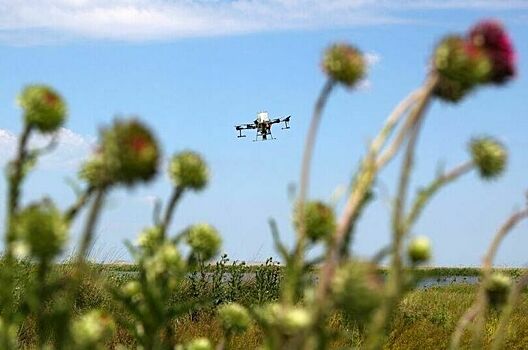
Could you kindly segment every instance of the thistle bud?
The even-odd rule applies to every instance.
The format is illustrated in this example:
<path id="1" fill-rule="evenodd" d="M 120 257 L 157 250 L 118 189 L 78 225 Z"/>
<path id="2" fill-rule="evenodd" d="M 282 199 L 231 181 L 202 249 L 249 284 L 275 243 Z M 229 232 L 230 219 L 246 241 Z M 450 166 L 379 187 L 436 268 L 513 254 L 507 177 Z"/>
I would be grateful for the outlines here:
<path id="1" fill-rule="evenodd" d="M 160 153 L 157 141 L 149 129 L 137 120 L 132 119 L 130 120 L 117 120 L 112 127 L 103 131 L 102 135 L 101 152 L 105 166 L 108 170 L 113 182 L 123 183 L 127 185 L 132 185 L 138 181 L 147 181 L 153 178 L 157 171 Z"/>
<path id="2" fill-rule="evenodd" d="M 157 247 L 162 243 L 162 235 L 161 228 L 158 226 L 148 228 L 144 229 L 140 234 L 137 240 L 137 245 L 143 249 L 153 253 Z"/>
<path id="3" fill-rule="evenodd" d="M 209 339 L 205 338 L 198 338 L 193 340 L 186 345 L 185 350 L 211 350 L 214 348 L 213 347 Z"/>
<path id="4" fill-rule="evenodd" d="M 491 70 L 491 63 L 488 57 L 483 50 L 473 45 L 462 38 L 457 36 L 449 36 L 441 41 L 434 53 L 434 66 L 439 75 L 448 79 L 459 83 L 461 87 L 469 88 L 481 83 L 486 82 L 489 78 Z"/>
<path id="5" fill-rule="evenodd" d="M 105 166 L 104 160 L 101 154 L 95 154 L 82 165 L 80 170 L 78 174 L 79 178 L 87 182 L 90 186 L 98 188 L 106 186 L 112 182 L 111 175 L 108 170 Z"/>
<path id="6" fill-rule="evenodd" d="M 194 253 L 199 255 L 202 259 L 207 260 L 211 259 L 212 257 L 216 255 L 221 245 L 222 241 L 220 236 L 215 228 L 208 224 L 204 223 L 191 226 L 187 231 L 187 242 L 192 249 Z"/>
<path id="7" fill-rule="evenodd" d="M 329 78 L 341 83 L 348 87 L 352 87 L 364 77 L 366 69 L 366 64 L 365 59 L 361 52 L 356 48 L 346 44 L 335 44 L 328 48 L 325 52 L 322 63 L 322 68 Z"/>
<path id="8" fill-rule="evenodd" d="M 184 151 L 174 155 L 169 165 L 169 174 L 175 186 L 179 186 L 197 191 L 202 189 L 207 185 L 209 173 L 206 163 L 199 154 L 192 151 Z"/>
<path id="9" fill-rule="evenodd" d="M 500 23 L 492 20 L 487 20 L 478 23 L 470 30 L 469 39 L 473 45 L 482 49 L 490 59 L 491 63 L 491 72 L 489 78 L 489 82 L 497 84 L 503 84 L 512 78 L 516 72 L 516 62 L 515 51 L 510 38 Z"/>
<path id="10" fill-rule="evenodd" d="M 115 324 L 111 317 L 103 311 L 97 310 L 92 310 L 80 317 L 79 319 L 75 320 L 72 326 L 72 333 L 74 342 L 82 349 L 103 349 L 103 342 L 111 338 L 115 330 Z"/>
<path id="11" fill-rule="evenodd" d="M 222 323 L 223 327 L 226 332 L 243 332 L 247 329 L 249 325 L 251 320 L 248 311 L 241 305 L 237 303 L 231 303 L 219 307 L 218 312 L 219 317 Z"/>
<path id="12" fill-rule="evenodd" d="M 483 179 L 491 179 L 500 175 L 505 169 L 507 162 L 507 152 L 504 146 L 496 140 L 490 137 L 485 137 L 472 140 L 470 144 L 470 150 L 474 164 L 476 165 L 479 171 L 480 175 Z"/>
<path id="13" fill-rule="evenodd" d="M 308 310 L 303 307 L 297 306 L 293 307 L 289 307 L 283 310 L 280 314 L 278 321 L 278 325 L 285 333 L 289 334 L 293 334 L 301 332 L 307 329 L 311 325 L 312 321 L 312 316 Z"/>
<path id="14" fill-rule="evenodd" d="M 510 277 L 507 276 L 501 273 L 493 273 L 485 286 L 486 292 L 490 305 L 494 307 L 500 307 L 506 303 L 508 296 L 512 283 Z"/>
<path id="15" fill-rule="evenodd" d="M 154 255 L 146 259 L 145 263 L 145 267 L 147 278 L 152 281 L 161 275 L 166 274 L 178 276 L 184 271 L 184 262 L 181 255 L 176 246 L 173 243 L 167 242 L 159 246 Z"/>
<path id="16" fill-rule="evenodd" d="M 30 205 L 17 214 L 15 218 L 15 237 L 27 246 L 31 255 L 43 260 L 49 260 L 59 254 L 67 240 L 68 229 L 63 217 L 59 211 L 50 200 L 45 200 L 40 202 Z"/>
<path id="17" fill-rule="evenodd" d="M 445 102 L 456 103 L 460 101 L 474 89 L 474 85 L 463 84 L 462 82 L 450 79 L 440 75 L 438 81 L 434 88 L 434 95 Z"/>
<path id="18" fill-rule="evenodd" d="M 27 125 L 35 128 L 41 132 L 46 133 L 56 131 L 65 121 L 67 113 L 67 108 L 61 96 L 53 88 L 43 85 L 31 85 L 23 89 L 18 101 L 24 112 L 24 120 Z"/>
<path id="19" fill-rule="evenodd" d="M 429 238 L 424 236 L 419 236 L 412 239 L 408 247 L 408 254 L 409 258 L 413 264 L 418 264 L 426 262 L 431 258 L 431 243 Z"/>
<path id="20" fill-rule="evenodd" d="M 300 212 L 300 209 L 299 205 L 295 212 L 294 224 L 297 230 L 301 229 L 300 225 L 301 217 L 304 214 L 304 228 L 306 236 L 312 241 L 314 242 L 331 237 L 336 228 L 336 221 L 333 209 L 322 202 L 318 201 L 313 201 L 305 203 L 304 213 Z"/>
<path id="21" fill-rule="evenodd" d="M 337 270 L 332 283 L 332 292 L 335 297 L 337 306 L 345 312 L 347 319 L 352 320 L 357 323 L 362 324 L 368 321 L 372 313 L 378 306 L 382 298 L 382 291 L 383 287 L 381 279 L 377 273 L 375 265 L 359 261 L 350 261 Z"/>
<path id="22" fill-rule="evenodd" d="M 129 281 L 121 287 L 121 293 L 128 298 L 132 299 L 136 299 L 140 294 L 141 292 L 141 286 L 139 282 L 137 281 Z"/>

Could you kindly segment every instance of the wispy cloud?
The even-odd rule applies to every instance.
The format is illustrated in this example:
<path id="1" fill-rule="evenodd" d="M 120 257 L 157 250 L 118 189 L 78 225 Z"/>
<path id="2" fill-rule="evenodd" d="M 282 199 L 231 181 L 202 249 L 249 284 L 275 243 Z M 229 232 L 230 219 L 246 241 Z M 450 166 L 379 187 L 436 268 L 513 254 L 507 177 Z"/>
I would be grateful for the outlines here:
<path id="1" fill-rule="evenodd" d="M 412 0 L 322 0 L 235 0 L 231 1 L 209 0 L 0 0 L 0 41 L 16 44 L 27 45 L 84 38 L 135 41 L 170 39 L 182 37 L 223 35 L 281 30 L 322 28 L 409 22 L 411 18 L 403 12 L 407 9 L 449 9 L 453 8 L 524 9 L 528 8 L 528 1 L 478 0 Z"/>
<path id="2" fill-rule="evenodd" d="M 70 171 L 77 168 L 83 159 L 85 159 L 93 150 L 95 143 L 95 139 L 91 137 L 78 134 L 69 129 L 61 128 L 56 135 L 56 146 L 50 153 L 44 154 L 37 164 L 37 169 L 46 170 L 57 170 L 64 169 Z M 18 136 L 6 129 L 0 129 L 0 165 L 4 166 L 8 160 L 14 157 L 18 141 Z M 46 147 L 51 140 L 51 136 L 46 136 L 36 135 L 30 139 L 29 146 L 30 149 Z"/>

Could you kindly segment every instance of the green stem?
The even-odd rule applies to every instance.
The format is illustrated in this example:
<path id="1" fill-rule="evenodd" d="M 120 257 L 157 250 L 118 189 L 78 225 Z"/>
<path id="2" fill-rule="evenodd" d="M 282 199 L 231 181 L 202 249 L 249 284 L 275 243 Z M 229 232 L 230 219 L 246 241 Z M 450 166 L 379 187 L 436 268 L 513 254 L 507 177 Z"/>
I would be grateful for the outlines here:
<path id="1" fill-rule="evenodd" d="M 95 195 L 94 201 L 90 210 L 85 227 L 81 240 L 81 244 L 77 256 L 77 264 L 83 264 L 86 258 L 88 251 L 93 240 L 93 237 L 97 220 L 102 208 L 106 192 L 106 188 L 100 188 L 96 190 Z"/>
<path id="2" fill-rule="evenodd" d="M 17 212 L 21 193 L 20 187 L 24 177 L 23 167 L 28 155 L 27 150 L 27 144 L 32 131 L 32 127 L 26 124 L 19 139 L 17 151 L 17 156 L 13 163 L 10 166 L 8 177 L 9 187 L 8 196 L 7 217 L 8 223 L 6 227 L 7 256 L 10 257 L 12 254 L 11 247 L 11 243 L 14 239 L 12 231 L 12 226 L 15 213 Z"/>
<path id="3" fill-rule="evenodd" d="M 180 186 L 177 186 L 174 190 L 169 201 L 163 220 L 160 227 L 161 231 L 161 234 L 163 238 L 166 236 L 166 231 L 171 221 L 177 204 L 181 198 L 181 197 L 184 192 L 184 188 Z"/>
<path id="4" fill-rule="evenodd" d="M 95 192 L 96 188 L 92 186 L 89 186 L 83 194 L 82 194 L 78 197 L 76 202 L 66 210 L 64 215 L 66 223 L 71 223 L 75 218 L 83 207 L 87 204 L 93 193 Z"/>
<path id="5" fill-rule="evenodd" d="M 46 340 L 45 329 L 46 320 L 45 319 L 45 311 L 47 295 L 47 288 L 46 277 L 48 269 L 48 264 L 47 260 L 41 260 L 38 266 L 37 277 L 37 283 L 38 283 L 36 292 L 38 300 L 37 310 L 36 315 L 37 328 L 38 334 L 38 349 L 44 349 Z"/>
<path id="6" fill-rule="evenodd" d="M 424 188 L 420 190 L 415 199 L 408 215 L 405 221 L 405 225 L 409 230 L 416 221 L 429 201 L 442 187 L 454 181 L 470 171 L 474 168 L 474 164 L 472 161 L 468 161 L 443 174 L 439 176 Z"/>
<path id="7" fill-rule="evenodd" d="M 503 348 L 503 344 L 507 334 L 508 334 L 507 326 L 514 309 L 517 304 L 520 297 L 523 289 L 528 285 L 528 273 L 524 273 L 520 278 L 510 293 L 508 301 L 501 314 L 498 325 L 496 330 L 491 349 L 494 350 L 498 350 Z"/>
<path id="8" fill-rule="evenodd" d="M 473 341 L 473 346 L 475 347 L 482 343 L 483 329 L 485 326 L 485 314 L 487 310 L 488 302 L 486 291 L 486 287 L 492 272 L 492 264 L 501 242 L 512 229 L 522 220 L 528 218 L 528 209 L 524 209 L 511 215 L 499 229 L 493 239 L 483 260 L 482 269 L 482 280 L 480 283 L 476 299 L 472 306 L 468 309 L 460 319 L 452 335 L 450 346 L 450 350 L 455 350 L 459 348 L 461 339 L 464 332 L 469 323 L 476 319 L 477 323 L 475 329 L 475 335 Z"/>
<path id="9" fill-rule="evenodd" d="M 283 290 L 282 297 L 284 303 L 293 303 L 297 297 L 297 291 L 302 272 L 304 256 L 304 252 L 306 248 L 305 225 L 305 217 L 304 208 L 308 190 L 310 177 L 310 170 L 312 157 L 318 130 L 322 116 L 323 111 L 329 96 L 335 85 L 335 81 L 329 78 L 324 85 L 320 93 L 315 105 L 307 137 L 306 138 L 302 163 L 301 168 L 299 196 L 298 204 L 299 206 L 299 226 L 297 234 L 297 241 L 292 253 L 292 257 L 288 265 L 288 276 L 286 276 L 287 284 Z"/>

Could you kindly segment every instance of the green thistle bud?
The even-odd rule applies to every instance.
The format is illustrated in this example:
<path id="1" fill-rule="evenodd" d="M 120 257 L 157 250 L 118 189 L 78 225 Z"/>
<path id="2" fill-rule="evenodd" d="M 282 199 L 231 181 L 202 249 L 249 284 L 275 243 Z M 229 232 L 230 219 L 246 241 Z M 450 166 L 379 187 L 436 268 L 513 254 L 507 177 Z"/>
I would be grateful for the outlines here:
<path id="1" fill-rule="evenodd" d="M 198 338 L 193 340 L 186 345 L 185 350 L 211 350 L 214 348 L 213 347 L 209 339 L 205 338 Z"/>
<path id="2" fill-rule="evenodd" d="M 162 275 L 167 274 L 174 276 L 178 276 L 183 272 L 185 265 L 181 255 L 174 243 L 166 242 L 160 245 L 153 256 L 149 257 L 145 260 L 145 267 L 147 278 L 151 281 Z"/>
<path id="3" fill-rule="evenodd" d="M 418 264 L 426 262 L 431 258 L 431 243 L 428 237 L 423 236 L 419 236 L 412 239 L 409 245 L 408 250 L 408 254 L 409 258 L 413 264 Z"/>
<path id="4" fill-rule="evenodd" d="M 67 113 L 67 108 L 61 96 L 53 88 L 43 85 L 31 85 L 23 89 L 19 97 L 19 103 L 24 111 L 24 120 L 27 125 L 35 128 L 41 132 L 46 133 L 56 131 L 65 121 Z"/>
<path id="5" fill-rule="evenodd" d="M 154 227 L 146 228 L 140 234 L 137 240 L 137 245 L 143 249 L 148 250 L 146 251 L 153 252 L 161 244 L 163 239 L 161 229 L 158 225 Z"/>
<path id="6" fill-rule="evenodd" d="M 121 287 L 121 293 L 128 298 L 132 299 L 136 299 L 140 294 L 141 292 L 141 286 L 139 282 L 137 281 L 129 281 Z"/>
<path id="7" fill-rule="evenodd" d="M 335 232 L 336 226 L 336 221 L 333 209 L 322 202 L 317 201 L 306 202 L 304 211 L 305 225 L 305 233 L 308 238 L 314 242 L 323 239 L 328 239 Z M 300 228 L 300 206 L 297 207 L 294 221 L 294 225 L 298 231 Z"/>
<path id="8" fill-rule="evenodd" d="M 465 84 L 459 81 L 453 80 L 443 76 L 439 76 L 439 79 L 434 89 L 434 95 L 445 102 L 456 103 L 462 100 L 466 96 L 474 89 L 474 85 Z"/>
<path id="9" fill-rule="evenodd" d="M 341 83 L 348 87 L 352 87 L 364 77 L 366 69 L 366 62 L 361 52 L 356 48 L 346 44 L 335 44 L 328 48 L 325 52 L 322 63 L 322 68 L 329 78 Z"/>
<path id="10" fill-rule="evenodd" d="M 99 188 L 107 185 L 111 183 L 111 175 L 108 170 L 105 166 L 104 160 L 101 154 L 95 154 L 82 165 L 79 174 L 79 178 L 87 182 L 91 186 Z"/>
<path id="11" fill-rule="evenodd" d="M 308 310 L 304 308 L 299 306 L 285 308 L 280 314 L 278 325 L 285 333 L 289 334 L 293 334 L 301 332 L 307 329 L 311 325 L 312 321 L 312 316 Z"/>
<path id="12" fill-rule="evenodd" d="M 103 311 L 97 310 L 92 310 L 80 317 L 79 319 L 75 320 L 72 326 L 72 334 L 74 342 L 82 349 L 103 349 L 104 341 L 110 339 L 115 331 L 115 324 L 111 317 Z"/>
<path id="13" fill-rule="evenodd" d="M 173 156 L 169 166 L 169 174 L 175 186 L 192 189 L 197 191 L 202 189 L 207 185 L 209 173 L 207 165 L 200 155 L 192 151 L 183 151 Z"/>
<path id="14" fill-rule="evenodd" d="M 350 261 L 338 269 L 332 282 L 332 290 L 338 307 L 343 310 L 347 319 L 359 324 L 363 324 L 367 322 L 373 311 L 377 308 L 381 301 L 382 297 L 382 282 L 380 277 L 377 273 L 375 266 L 366 262 L 356 261 Z"/>
<path id="15" fill-rule="evenodd" d="M 59 254 L 67 240 L 68 228 L 61 213 L 50 200 L 43 200 L 41 202 L 29 205 L 18 214 L 15 219 L 15 237 L 28 247 L 31 255 L 43 260 L 49 260 Z"/>
<path id="16" fill-rule="evenodd" d="M 488 81 L 492 66 L 490 60 L 483 50 L 478 48 L 462 38 L 457 36 L 449 36 L 441 41 L 434 53 L 434 65 L 439 75 L 459 83 L 464 87 L 471 87 L 478 84 L 484 83 Z"/>
<path id="17" fill-rule="evenodd" d="M 491 179 L 500 175 L 505 169 L 507 161 L 507 152 L 504 146 L 496 140 L 490 137 L 484 137 L 472 140 L 470 144 L 470 149 L 474 163 L 478 168 L 480 175 L 483 179 Z"/>
<path id="18" fill-rule="evenodd" d="M 111 176 L 112 182 L 123 183 L 127 185 L 132 185 L 138 181 L 147 181 L 152 179 L 156 175 L 160 156 L 160 152 L 157 141 L 149 129 L 137 120 L 132 119 L 127 121 L 119 120 L 115 121 L 112 127 L 102 132 L 101 154 L 106 168 Z"/>
<path id="19" fill-rule="evenodd" d="M 231 303 L 218 307 L 218 314 L 223 326 L 224 330 L 227 332 L 243 332 L 247 329 L 249 325 L 251 320 L 248 311 L 241 305 L 237 303 Z"/>
<path id="20" fill-rule="evenodd" d="M 512 283 L 511 278 L 501 273 L 493 273 L 485 286 L 486 292 L 490 305 L 494 307 L 501 307 L 506 303 L 508 296 Z"/>
<path id="21" fill-rule="evenodd" d="M 197 224 L 190 227 L 187 231 L 187 242 L 192 249 L 194 253 L 198 254 L 202 259 L 206 260 L 210 259 L 216 255 L 221 245 L 222 241 L 220 236 L 218 232 L 215 228 L 208 224 L 202 223 L 204 224 Z"/>

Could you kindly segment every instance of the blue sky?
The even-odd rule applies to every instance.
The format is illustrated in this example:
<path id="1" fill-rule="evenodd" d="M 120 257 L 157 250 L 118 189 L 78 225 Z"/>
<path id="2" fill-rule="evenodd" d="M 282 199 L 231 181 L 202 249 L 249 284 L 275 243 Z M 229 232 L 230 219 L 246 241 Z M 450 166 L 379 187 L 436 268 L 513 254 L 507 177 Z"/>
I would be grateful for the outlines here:
<path id="1" fill-rule="evenodd" d="M 434 245 L 434 265 L 477 265 L 495 230 L 515 208 L 519 208 L 526 201 L 528 158 L 528 77 L 528 1 L 309 1 L 217 1 L 76 0 L 0 1 L 0 107 L 0 160 L 2 167 L 12 152 L 20 126 L 20 111 L 14 100 L 26 83 L 47 83 L 58 89 L 68 101 L 70 115 L 57 152 L 42 159 L 23 191 L 25 204 L 48 194 L 63 208 L 74 200 L 67 178 L 75 178 L 76 166 L 90 153 L 100 126 L 108 125 L 116 115 L 138 115 L 156 131 L 167 157 L 178 150 L 193 149 L 202 153 L 210 165 L 212 173 L 211 184 L 203 193 L 189 193 L 179 207 L 170 231 L 174 233 L 192 223 L 205 221 L 217 226 L 224 238 L 224 250 L 234 259 L 260 261 L 275 255 L 267 222 L 269 216 L 277 219 L 284 241 L 292 243 L 290 184 L 298 182 L 302 148 L 314 102 L 325 78 L 320 69 L 321 54 L 331 42 L 351 42 L 369 55 L 369 79 L 354 91 L 338 88 L 329 100 L 316 146 L 310 196 L 329 201 L 336 190 L 347 184 L 368 142 L 397 102 L 423 81 L 428 58 L 436 42 L 445 34 L 463 32 L 480 18 L 499 18 L 510 31 L 519 55 L 519 76 L 504 88 L 484 88 L 456 106 L 434 102 L 420 140 L 412 189 L 431 180 L 440 164 L 449 168 L 467 159 L 467 141 L 475 135 L 493 135 L 502 140 L 511 151 L 507 173 L 496 182 L 481 182 L 474 172 L 436 196 L 413 232 L 430 236 Z M 162 173 L 154 183 L 129 191 L 119 190 L 112 193 L 98 227 L 97 256 L 101 259 L 127 259 L 123 240 L 133 240 L 141 229 L 151 224 L 153 197 L 167 199 L 171 184 Z M 376 188 L 378 196 L 360 222 L 353 248 L 358 255 L 369 256 L 389 241 L 390 200 L 397 182 L 398 157 L 383 173 Z M 276 141 L 251 143 L 252 134 L 237 140 L 233 125 L 253 120 L 257 111 L 266 110 L 273 116 L 293 115 L 290 131 L 275 130 Z M 507 238 L 499 253 L 498 265 L 527 266 L 528 224 L 523 223 Z M 0 191 L 5 198 L 6 186 L 1 182 Z M 5 204 L 0 204 L 2 220 Z"/>

